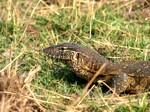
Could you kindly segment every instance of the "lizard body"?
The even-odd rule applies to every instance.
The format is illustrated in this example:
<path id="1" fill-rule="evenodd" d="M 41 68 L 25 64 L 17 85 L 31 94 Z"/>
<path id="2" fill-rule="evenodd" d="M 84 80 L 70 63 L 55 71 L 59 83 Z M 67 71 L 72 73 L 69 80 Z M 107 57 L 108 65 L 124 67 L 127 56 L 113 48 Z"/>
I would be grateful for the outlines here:
<path id="1" fill-rule="evenodd" d="M 76 74 L 76 75 L 89 81 L 102 65 L 105 63 L 106 65 L 105 69 L 102 72 L 97 79 L 102 79 L 118 94 L 122 92 L 129 91 L 134 92 L 148 90 L 150 89 L 150 61 L 145 61 L 125 62 L 112 62 L 108 60 L 104 57 L 95 51 L 91 49 L 77 44 L 67 43 L 61 43 L 63 44 L 54 45 L 44 49 L 44 53 L 48 55 L 50 58 L 58 60 L 68 65 L 73 69 Z"/>

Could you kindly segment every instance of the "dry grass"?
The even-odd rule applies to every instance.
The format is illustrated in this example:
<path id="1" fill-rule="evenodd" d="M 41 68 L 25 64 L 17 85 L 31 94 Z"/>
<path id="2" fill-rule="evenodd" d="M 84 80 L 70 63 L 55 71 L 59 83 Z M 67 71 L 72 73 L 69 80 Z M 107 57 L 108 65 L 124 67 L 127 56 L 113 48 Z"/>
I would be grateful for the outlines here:
<path id="1" fill-rule="evenodd" d="M 35 68 L 35 69 L 30 71 L 26 76 L 22 75 L 18 75 L 16 69 L 11 69 L 12 64 L 7 64 L 10 66 L 6 66 L 5 69 L 6 70 L 2 69 L 0 73 L 0 111 L 3 112 L 16 112 L 14 111 L 23 112 L 38 112 L 43 111 L 45 110 L 41 103 L 38 100 L 42 98 L 43 97 L 41 97 L 35 93 L 34 94 L 34 89 L 30 87 L 30 82 L 31 84 L 32 79 L 36 72 L 38 72 L 40 69 L 40 67 Z M 16 68 L 17 64 L 15 67 Z"/>
<path id="2" fill-rule="evenodd" d="M 85 112 L 90 112 L 95 111 L 99 112 L 103 111 L 107 112 L 120 111 L 137 111 L 141 112 L 146 111 L 150 111 L 150 103 L 149 92 L 141 93 L 135 95 L 107 96 L 100 92 L 100 87 L 95 85 L 92 86 L 87 90 L 90 84 L 90 82 L 86 85 L 73 84 L 67 83 L 71 80 L 66 80 L 69 76 L 65 74 L 73 75 L 72 74 L 59 69 L 57 65 L 61 65 L 56 63 L 53 68 L 51 60 L 43 56 L 41 52 L 43 48 L 53 44 L 66 41 L 83 44 L 89 47 L 96 44 L 96 48 L 101 47 L 106 49 L 107 57 L 114 61 L 123 60 L 134 60 L 138 59 L 143 60 L 148 60 L 150 51 L 148 41 L 150 41 L 148 31 L 142 30 L 144 31 L 138 30 L 143 26 L 139 24 L 144 24 L 148 26 L 146 22 L 150 20 L 149 9 L 149 1 L 135 0 L 46 0 L 32 1 L 28 0 L 24 1 L 18 1 L 9 0 L 1 2 L 0 7 L 0 23 L 0 31 L 2 35 L 0 35 L 0 69 L 0 112 L 11 112 L 15 111 L 24 112 L 46 111 L 62 112 L 66 111 L 71 112 L 76 112 L 80 111 Z M 98 9 L 99 10 L 100 15 L 97 14 Z M 144 27 L 144 29 L 149 29 L 149 27 Z M 121 15 L 121 19 L 117 17 Z M 96 24 L 96 28 L 92 26 Z M 66 68 L 62 64 L 62 68 Z M 110 7 L 111 10 L 107 11 Z M 72 79 L 77 80 L 73 77 Z M 58 76 L 63 76 L 59 78 Z"/>

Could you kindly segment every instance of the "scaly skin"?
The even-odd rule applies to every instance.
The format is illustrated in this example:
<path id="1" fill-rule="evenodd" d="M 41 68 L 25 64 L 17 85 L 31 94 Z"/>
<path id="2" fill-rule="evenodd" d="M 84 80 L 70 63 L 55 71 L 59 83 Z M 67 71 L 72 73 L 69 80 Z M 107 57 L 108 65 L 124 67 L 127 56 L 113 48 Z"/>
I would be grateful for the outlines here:
<path id="1" fill-rule="evenodd" d="M 115 88 L 115 91 L 118 93 L 125 92 L 134 93 L 147 91 L 150 89 L 150 61 L 135 61 L 131 62 L 116 62 L 111 64 L 107 66 L 106 67 L 104 74 L 107 78 L 104 79 L 108 79 L 106 81 L 111 88 Z"/>
<path id="2" fill-rule="evenodd" d="M 62 44 L 50 46 L 51 47 L 46 48 L 43 50 L 45 54 L 49 56 L 50 58 L 55 59 L 64 63 L 68 65 L 73 69 L 76 74 L 76 75 L 89 81 L 98 70 L 104 63 L 106 63 L 106 67 L 105 68 L 96 80 L 103 79 L 115 92 L 119 94 L 119 93 L 127 91 L 130 92 L 135 92 L 140 91 L 149 90 L 150 86 L 150 61 L 146 61 L 128 62 L 119 62 L 114 63 L 108 60 L 104 57 L 95 51 L 86 47 L 80 45 L 69 43 L 62 43 Z"/>
<path id="3" fill-rule="evenodd" d="M 48 47 L 49 48 L 44 49 L 44 53 L 48 55 L 50 58 L 58 60 L 68 65 L 73 69 L 77 76 L 78 76 L 87 80 L 90 80 L 99 68 L 105 63 L 112 63 L 109 61 L 101 55 L 95 51 L 85 47 L 79 45 L 68 43 L 64 43 L 62 44 L 56 45 Z"/>

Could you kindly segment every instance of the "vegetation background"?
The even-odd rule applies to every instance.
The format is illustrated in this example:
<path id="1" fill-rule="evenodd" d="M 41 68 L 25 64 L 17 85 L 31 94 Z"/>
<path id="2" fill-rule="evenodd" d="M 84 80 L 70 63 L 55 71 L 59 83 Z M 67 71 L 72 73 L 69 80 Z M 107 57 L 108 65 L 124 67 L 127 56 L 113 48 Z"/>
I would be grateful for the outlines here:
<path id="1" fill-rule="evenodd" d="M 77 78 L 67 66 L 58 62 L 54 62 L 43 54 L 42 50 L 46 47 L 63 42 L 77 43 L 99 51 L 107 58 L 113 61 L 125 61 L 146 60 L 150 60 L 150 0 L 31 0 L 0 0 L 0 108 L 1 112 L 10 112 L 14 111 L 25 112 L 43 111 L 48 112 L 52 111 L 59 112 L 67 111 L 72 112 L 80 111 L 85 112 L 110 112 L 114 111 L 119 112 L 146 112 L 150 111 L 150 94 L 149 92 L 130 95 L 123 95 L 119 97 L 106 97 L 101 91 L 101 85 L 93 85 L 86 94 L 82 95 L 83 90 L 86 84 L 81 79 Z M 81 98 L 77 103 L 77 99 Z"/>

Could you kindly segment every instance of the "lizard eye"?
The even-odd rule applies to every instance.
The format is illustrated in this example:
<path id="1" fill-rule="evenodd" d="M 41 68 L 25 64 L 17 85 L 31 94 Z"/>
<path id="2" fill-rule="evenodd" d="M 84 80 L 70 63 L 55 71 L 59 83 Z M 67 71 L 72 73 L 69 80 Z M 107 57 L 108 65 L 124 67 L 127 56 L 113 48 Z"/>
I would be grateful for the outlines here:
<path id="1" fill-rule="evenodd" d="M 62 48 L 60 48 L 61 51 L 65 51 L 64 50 L 63 46 Z"/>

